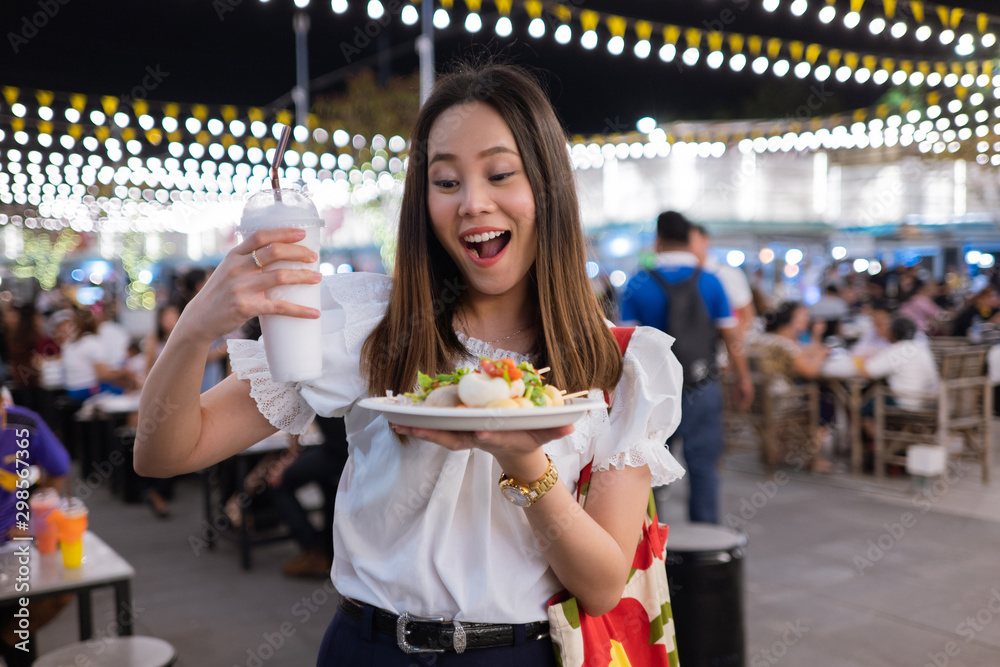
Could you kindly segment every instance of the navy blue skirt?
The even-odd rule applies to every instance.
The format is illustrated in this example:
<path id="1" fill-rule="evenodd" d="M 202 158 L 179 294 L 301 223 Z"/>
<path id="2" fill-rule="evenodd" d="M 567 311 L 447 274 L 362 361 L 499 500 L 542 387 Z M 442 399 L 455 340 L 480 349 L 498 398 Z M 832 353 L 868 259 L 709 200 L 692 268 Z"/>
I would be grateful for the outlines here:
<path id="1" fill-rule="evenodd" d="M 338 610 L 325 633 L 316 667 L 557 667 L 552 641 L 548 637 L 530 641 L 519 639 L 513 646 L 490 648 L 470 649 L 460 655 L 453 652 L 420 654 L 406 654 L 398 646 L 394 637 L 375 631 L 369 622 L 367 627 Z"/>

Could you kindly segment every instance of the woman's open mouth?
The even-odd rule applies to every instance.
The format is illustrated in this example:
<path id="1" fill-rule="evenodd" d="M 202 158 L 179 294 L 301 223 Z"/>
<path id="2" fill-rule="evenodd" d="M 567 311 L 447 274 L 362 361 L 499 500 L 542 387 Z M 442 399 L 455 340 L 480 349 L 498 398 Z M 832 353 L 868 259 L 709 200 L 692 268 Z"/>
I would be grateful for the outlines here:
<path id="1" fill-rule="evenodd" d="M 482 233 L 465 235 L 461 239 L 462 245 L 473 259 L 482 262 L 498 258 L 511 239 L 511 233 L 507 231 L 491 231 Z"/>

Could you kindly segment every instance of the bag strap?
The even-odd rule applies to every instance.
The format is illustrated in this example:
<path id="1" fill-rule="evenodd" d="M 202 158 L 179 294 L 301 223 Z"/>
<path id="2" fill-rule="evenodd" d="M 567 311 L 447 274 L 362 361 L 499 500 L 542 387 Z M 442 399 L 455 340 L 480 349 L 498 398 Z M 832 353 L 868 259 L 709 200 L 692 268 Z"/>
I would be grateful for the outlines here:
<path id="1" fill-rule="evenodd" d="M 611 331 L 617 342 L 622 356 L 624 356 L 632 337 L 635 332 L 636 327 L 612 327 Z M 581 498 L 586 496 L 586 487 L 589 483 L 592 474 L 593 458 L 581 471 L 576 494 L 578 502 L 581 502 Z M 606 390 L 603 397 L 610 410 L 610 398 Z"/>

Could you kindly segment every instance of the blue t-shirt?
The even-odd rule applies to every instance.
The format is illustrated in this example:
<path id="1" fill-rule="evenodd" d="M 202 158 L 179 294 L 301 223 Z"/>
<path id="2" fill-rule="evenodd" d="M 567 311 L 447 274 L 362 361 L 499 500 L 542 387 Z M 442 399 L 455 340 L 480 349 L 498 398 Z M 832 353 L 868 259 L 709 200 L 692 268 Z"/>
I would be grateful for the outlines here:
<path id="1" fill-rule="evenodd" d="M 49 476 L 65 476 L 70 469 L 70 455 L 45 422 L 37 413 L 20 406 L 9 406 L 6 410 L 6 426 L 0 432 L 0 543 L 6 541 L 7 535 L 15 523 L 16 492 L 19 469 L 25 469 L 25 464 L 40 466 Z M 18 450 L 27 451 L 26 455 L 17 455 Z M 18 446 L 26 442 L 26 447 Z M 20 457 L 22 464 L 16 463 Z"/>
<path id="2" fill-rule="evenodd" d="M 662 329 L 668 320 L 669 308 L 666 295 L 657 282 L 645 272 L 641 272 L 630 279 L 626 287 L 622 308 L 622 322 L 638 322 L 644 326 L 651 326 Z M 703 270 L 700 274 L 698 286 L 705 303 L 709 315 L 717 324 L 720 329 L 735 326 L 736 320 L 732 315 L 728 301 L 721 283 L 716 276 Z M 677 283 L 690 278 L 694 270 L 694 266 L 664 266 L 654 269 L 670 283 Z"/>

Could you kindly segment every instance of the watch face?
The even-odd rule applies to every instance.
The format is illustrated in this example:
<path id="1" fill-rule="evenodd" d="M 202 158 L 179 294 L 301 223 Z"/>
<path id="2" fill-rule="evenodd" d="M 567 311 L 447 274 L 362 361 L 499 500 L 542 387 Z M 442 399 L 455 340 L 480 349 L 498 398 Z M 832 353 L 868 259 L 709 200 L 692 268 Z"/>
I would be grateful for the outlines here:
<path id="1" fill-rule="evenodd" d="M 516 487 L 508 486 L 502 487 L 502 492 L 506 499 L 518 506 L 522 507 L 526 507 L 530 504 L 528 499 L 522 491 L 522 490 Z"/>

